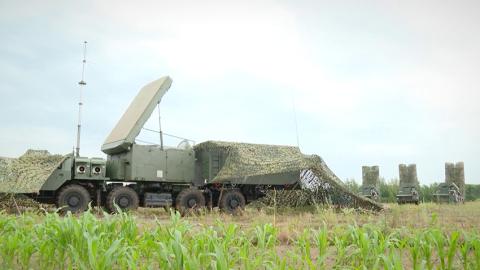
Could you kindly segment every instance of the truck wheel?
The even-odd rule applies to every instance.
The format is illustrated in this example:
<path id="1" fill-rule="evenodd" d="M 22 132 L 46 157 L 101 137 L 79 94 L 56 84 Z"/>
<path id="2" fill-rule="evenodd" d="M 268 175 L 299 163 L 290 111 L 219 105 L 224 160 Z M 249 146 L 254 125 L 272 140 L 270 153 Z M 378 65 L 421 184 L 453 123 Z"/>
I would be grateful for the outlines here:
<path id="1" fill-rule="evenodd" d="M 197 211 L 203 208 L 204 208 L 206 203 L 202 191 L 196 189 L 188 188 L 190 189 L 185 189 L 183 190 L 177 195 L 176 200 L 176 209 L 183 215 L 185 215 L 191 212 L 199 212 Z"/>
<path id="2" fill-rule="evenodd" d="M 243 194 L 237 190 L 228 190 L 222 194 L 222 196 L 220 199 L 219 206 L 221 210 L 227 213 L 232 214 L 237 214 L 244 209 L 246 203 L 245 198 Z"/>
<path id="3" fill-rule="evenodd" d="M 139 204 L 139 199 L 138 195 L 136 191 L 129 187 L 119 186 L 110 191 L 106 199 L 106 205 L 108 210 L 113 213 L 118 211 L 117 210 L 116 206 L 120 208 L 123 211 L 134 210 L 138 208 Z"/>
<path id="4" fill-rule="evenodd" d="M 85 211 L 88 207 L 89 202 L 90 204 L 91 198 L 89 192 L 82 186 L 76 184 L 72 184 L 63 187 L 58 194 L 57 199 L 57 207 L 63 207 L 61 211 L 66 213 L 66 212 L 70 211 L 73 213 L 77 213 Z"/>

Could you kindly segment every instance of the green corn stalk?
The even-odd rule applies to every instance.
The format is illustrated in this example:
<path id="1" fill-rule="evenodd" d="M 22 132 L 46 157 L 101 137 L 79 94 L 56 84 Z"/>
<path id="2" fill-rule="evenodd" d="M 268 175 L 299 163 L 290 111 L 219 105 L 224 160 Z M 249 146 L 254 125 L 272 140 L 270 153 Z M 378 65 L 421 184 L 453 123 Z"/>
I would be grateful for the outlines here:
<path id="1" fill-rule="evenodd" d="M 432 236 L 433 242 L 435 244 L 438 257 L 439 257 L 441 269 L 446 269 L 445 264 L 445 238 L 442 232 L 436 229 L 430 231 L 430 235 Z"/>
<path id="2" fill-rule="evenodd" d="M 2 268 L 5 269 L 9 269 L 13 268 L 15 259 L 15 251 L 19 249 L 18 248 L 20 245 L 19 240 L 16 236 L 16 234 L 12 234 L 10 235 L 6 235 L 8 236 L 2 238 L 2 246 L 3 246 L 1 254 L 2 256 Z"/>
<path id="3" fill-rule="evenodd" d="M 400 270 L 404 269 L 403 264 L 402 266 L 401 256 L 395 252 L 395 249 L 391 248 L 388 254 L 389 255 L 380 255 L 381 260 L 383 265 L 383 268 L 386 270 Z"/>
<path id="4" fill-rule="evenodd" d="M 468 233 L 463 233 L 463 240 L 460 245 L 460 253 L 462 260 L 463 269 L 466 270 L 467 270 L 468 266 L 468 257 L 471 247 L 471 239 Z"/>
<path id="5" fill-rule="evenodd" d="M 277 230 L 272 224 L 268 223 L 261 226 L 257 226 L 255 229 L 255 240 L 257 247 L 261 249 L 265 249 L 269 247 L 273 247 L 276 243 Z"/>
<path id="6" fill-rule="evenodd" d="M 327 256 L 328 256 L 327 252 L 328 244 L 328 233 L 326 223 L 325 225 L 325 221 L 323 224 L 323 228 L 319 229 L 320 230 L 313 231 L 315 241 L 318 249 L 317 268 L 320 269 L 325 269 L 325 261 Z"/>
<path id="7" fill-rule="evenodd" d="M 327 268 L 340 269 L 402 269 L 402 255 L 410 251 L 414 269 L 434 269 L 452 269 L 461 263 L 464 269 L 478 269 L 480 265 L 480 240 L 478 232 L 467 233 L 453 232 L 448 236 L 439 228 L 420 230 L 415 229 L 409 233 L 402 229 L 395 229 L 390 232 L 384 232 L 380 226 L 374 224 L 345 226 L 340 225 L 329 231 L 325 223 L 316 230 L 304 229 L 282 255 L 278 255 L 277 238 L 277 229 L 271 224 L 250 225 L 244 230 L 237 225 L 227 223 L 217 220 L 213 226 L 195 225 L 182 218 L 175 212 L 171 212 L 170 221 L 162 224 L 157 220 L 157 226 L 141 232 L 134 217 L 127 213 L 112 215 L 105 214 L 101 219 L 89 212 L 76 216 L 69 214 L 61 218 L 57 213 L 48 213 L 41 217 L 24 215 L 16 217 L 0 214 L 0 268 L 5 269 L 35 268 L 42 269 L 254 269 L 323 269 Z M 432 253 L 440 255 L 442 245 L 444 261 L 435 266 Z M 334 260 L 327 266 L 327 258 L 334 254 Z M 335 251 L 330 253 L 328 249 L 330 244 L 335 247 Z M 318 252 L 313 252 L 314 248 L 318 248 Z"/>
<path id="8" fill-rule="evenodd" d="M 460 234 L 460 233 L 456 231 L 452 233 L 449 240 L 447 254 L 447 269 L 449 270 L 453 269 L 452 266 L 453 266 L 454 258 L 456 254 L 456 251 L 458 247 L 458 242 Z"/>
<path id="9" fill-rule="evenodd" d="M 311 246 L 310 231 L 306 229 L 305 229 L 300 236 L 296 242 L 297 249 L 298 249 L 304 264 L 304 267 L 306 267 L 309 269 L 314 269 L 315 267 L 312 261 L 311 254 Z"/>
<path id="10" fill-rule="evenodd" d="M 419 260 L 421 253 L 421 239 L 419 238 L 415 238 L 410 242 L 409 247 L 410 254 L 412 258 L 412 266 L 414 270 L 416 270 L 420 269 Z"/>
<path id="11" fill-rule="evenodd" d="M 20 230 L 18 235 L 19 237 L 19 241 L 20 245 L 18 251 L 19 255 L 18 255 L 21 267 L 24 269 L 29 269 L 30 267 L 30 262 L 31 258 L 34 253 L 36 248 L 34 242 L 30 237 L 32 235 L 25 230 Z"/>
<path id="12" fill-rule="evenodd" d="M 474 269 L 480 269 L 480 239 L 478 235 L 471 241 L 471 245 L 473 249 L 474 260 L 475 262 L 473 270 Z"/>
<path id="13" fill-rule="evenodd" d="M 346 252 L 346 245 L 342 238 L 338 236 L 334 236 L 334 245 L 336 249 L 336 254 L 335 263 L 336 265 L 340 265 L 343 264 Z"/>
<path id="14" fill-rule="evenodd" d="M 423 241 L 421 241 L 421 248 L 424 259 L 426 263 L 426 266 L 428 270 L 432 270 L 433 269 L 432 254 L 432 245 L 433 239 L 431 239 L 430 234 L 427 232 L 422 235 Z"/>

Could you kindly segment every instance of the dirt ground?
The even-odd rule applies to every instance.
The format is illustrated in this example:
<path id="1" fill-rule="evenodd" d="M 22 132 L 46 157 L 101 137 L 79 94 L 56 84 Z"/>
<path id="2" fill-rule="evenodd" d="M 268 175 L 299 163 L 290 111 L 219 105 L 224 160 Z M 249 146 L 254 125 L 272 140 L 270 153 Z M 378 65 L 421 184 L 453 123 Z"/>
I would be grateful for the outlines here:
<path id="1" fill-rule="evenodd" d="M 460 230 L 478 230 L 480 222 L 480 202 L 468 202 L 464 204 L 456 205 L 425 203 L 418 205 L 408 205 L 386 204 L 384 210 L 380 212 L 367 212 L 350 209 L 298 208 L 275 209 L 269 208 L 256 209 L 247 207 L 246 211 L 240 215 L 234 216 L 223 214 L 215 210 L 200 215 L 183 217 L 194 224 L 205 226 L 212 225 L 218 220 L 229 223 L 234 223 L 242 227 L 252 227 L 252 225 L 270 223 L 274 224 L 280 231 L 289 234 L 300 231 L 306 228 L 317 228 L 325 224 L 330 229 L 340 226 L 371 224 L 383 228 L 387 231 L 398 228 L 413 229 L 429 228 L 435 226 L 445 231 Z M 169 221 L 169 213 L 163 209 L 154 209 L 142 208 L 134 213 L 139 224 L 146 228 Z"/>

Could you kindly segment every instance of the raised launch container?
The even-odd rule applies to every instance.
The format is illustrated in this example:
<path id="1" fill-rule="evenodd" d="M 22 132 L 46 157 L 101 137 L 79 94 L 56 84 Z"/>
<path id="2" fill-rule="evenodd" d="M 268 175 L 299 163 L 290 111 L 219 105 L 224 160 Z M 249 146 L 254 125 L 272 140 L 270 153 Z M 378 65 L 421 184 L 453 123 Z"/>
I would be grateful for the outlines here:
<path id="1" fill-rule="evenodd" d="M 380 201 L 379 177 L 379 167 L 377 166 L 362 166 L 362 184 L 361 191 L 362 195 L 366 197 L 375 201 Z"/>

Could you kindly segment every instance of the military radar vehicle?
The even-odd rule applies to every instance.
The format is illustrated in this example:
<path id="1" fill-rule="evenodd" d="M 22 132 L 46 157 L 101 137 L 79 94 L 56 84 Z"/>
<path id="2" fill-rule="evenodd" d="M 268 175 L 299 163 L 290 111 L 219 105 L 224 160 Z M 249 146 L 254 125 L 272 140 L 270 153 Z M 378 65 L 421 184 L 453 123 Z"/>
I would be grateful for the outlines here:
<path id="1" fill-rule="evenodd" d="M 399 191 L 397 195 L 397 200 L 398 204 L 414 203 L 418 205 L 420 203 L 419 186 L 417 175 L 416 166 L 415 164 L 406 165 L 401 163 L 399 166 L 400 179 L 399 186 Z"/>
<path id="2" fill-rule="evenodd" d="M 342 191 L 345 199 L 352 206 L 378 210 L 382 208 L 379 204 L 351 193 L 343 187 L 341 181 L 333 174 L 319 156 L 302 154 L 298 147 L 287 146 L 209 141 L 194 145 L 190 140 L 184 140 L 176 147 L 163 146 L 163 132 L 159 130 L 160 144 L 140 144 L 137 138 L 146 122 L 172 84 L 172 80 L 167 76 L 151 82 L 142 88 L 106 139 L 101 149 L 107 156 L 107 159 L 82 157 L 72 154 L 58 157 L 57 162 L 52 163 L 52 157 L 34 153 L 37 166 L 21 169 L 19 173 L 10 173 L 8 168 L 4 170 L 6 177 L 0 177 L 0 193 L 23 193 L 43 202 L 55 203 L 66 211 L 78 212 L 86 210 L 90 202 L 98 206 L 104 206 L 111 211 L 115 211 L 118 207 L 122 209 L 134 209 L 140 206 L 147 207 L 175 207 L 182 212 L 193 211 L 205 207 L 218 207 L 225 212 L 232 213 L 244 208 L 245 204 L 263 196 L 270 190 L 300 189 L 301 185 L 300 172 L 310 168 L 323 182 L 320 186 Z M 29 155 L 12 162 L 20 167 L 22 161 L 32 160 Z"/>

